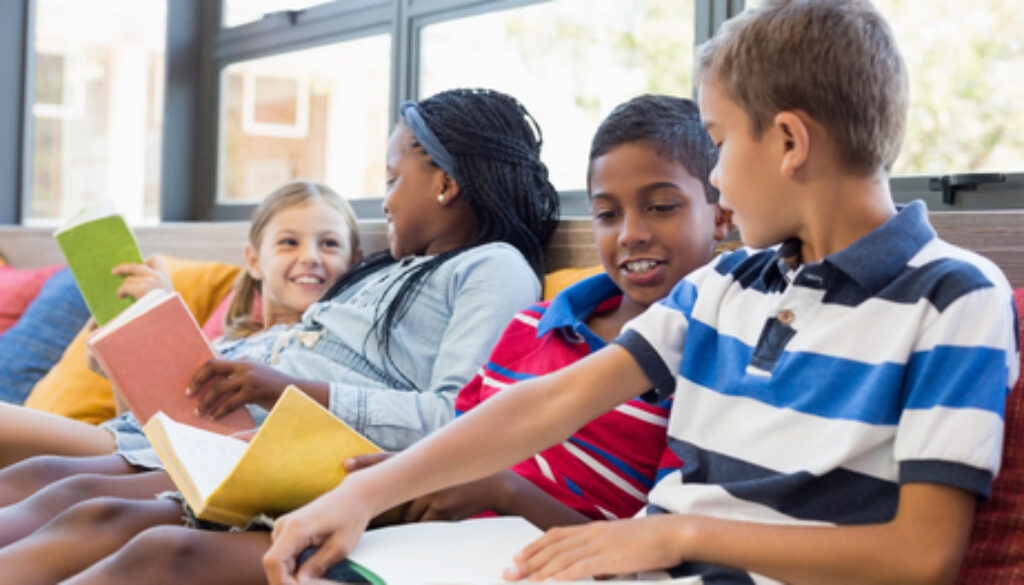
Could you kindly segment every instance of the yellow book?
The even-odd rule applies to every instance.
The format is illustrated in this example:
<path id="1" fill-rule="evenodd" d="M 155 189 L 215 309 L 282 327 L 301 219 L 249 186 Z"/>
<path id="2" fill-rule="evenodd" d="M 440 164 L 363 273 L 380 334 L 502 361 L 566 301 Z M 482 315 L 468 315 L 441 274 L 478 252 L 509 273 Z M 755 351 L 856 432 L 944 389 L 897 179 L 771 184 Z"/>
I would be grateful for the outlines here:
<path id="1" fill-rule="evenodd" d="M 339 484 L 347 474 L 343 466 L 345 459 L 356 455 L 380 452 L 379 448 L 294 386 L 288 386 L 250 443 L 176 422 L 159 411 L 145 424 L 144 431 L 178 489 L 199 518 L 230 525 L 243 525 L 259 513 L 275 516 L 300 507 Z"/>

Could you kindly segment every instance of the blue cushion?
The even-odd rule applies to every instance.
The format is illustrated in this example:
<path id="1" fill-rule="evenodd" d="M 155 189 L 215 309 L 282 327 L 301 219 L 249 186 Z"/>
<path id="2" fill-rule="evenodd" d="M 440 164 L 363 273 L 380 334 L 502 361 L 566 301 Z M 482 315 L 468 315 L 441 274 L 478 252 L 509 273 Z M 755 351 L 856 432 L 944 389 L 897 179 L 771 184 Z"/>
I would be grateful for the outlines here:
<path id="1" fill-rule="evenodd" d="M 69 269 L 63 268 L 49 278 L 17 322 L 0 336 L 0 400 L 15 404 L 22 404 L 36 384 L 61 357 L 69 343 L 82 328 L 90 315 Z"/>

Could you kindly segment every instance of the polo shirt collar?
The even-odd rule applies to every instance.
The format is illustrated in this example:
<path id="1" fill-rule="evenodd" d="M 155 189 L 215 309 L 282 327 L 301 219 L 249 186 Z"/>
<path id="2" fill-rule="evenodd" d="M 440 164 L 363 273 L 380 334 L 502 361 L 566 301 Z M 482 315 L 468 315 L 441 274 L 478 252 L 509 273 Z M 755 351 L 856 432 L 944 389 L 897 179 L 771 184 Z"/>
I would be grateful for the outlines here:
<path id="1" fill-rule="evenodd" d="M 547 334 L 556 328 L 567 327 L 573 328 L 582 323 L 603 303 L 622 293 L 606 273 L 600 273 L 587 278 L 568 287 L 555 296 L 538 322 L 536 336 L 540 337 Z"/>
<path id="2" fill-rule="evenodd" d="M 825 257 L 824 261 L 842 271 L 866 291 L 877 291 L 895 278 L 915 255 L 930 241 L 936 237 L 936 233 L 929 223 L 925 204 L 918 200 L 897 208 L 899 212 L 881 225 L 846 248 Z"/>
<path id="3" fill-rule="evenodd" d="M 912 257 L 937 235 L 928 220 L 926 205 L 920 200 L 897 206 L 898 213 L 881 225 L 846 248 L 825 257 L 817 266 L 830 266 L 842 272 L 866 291 L 878 291 L 902 271 Z M 776 250 L 776 261 L 766 266 L 762 276 L 766 284 L 778 283 L 800 258 L 801 242 L 797 237 L 782 243 Z M 813 269 L 808 265 L 809 270 L 822 273 L 821 269 Z"/>

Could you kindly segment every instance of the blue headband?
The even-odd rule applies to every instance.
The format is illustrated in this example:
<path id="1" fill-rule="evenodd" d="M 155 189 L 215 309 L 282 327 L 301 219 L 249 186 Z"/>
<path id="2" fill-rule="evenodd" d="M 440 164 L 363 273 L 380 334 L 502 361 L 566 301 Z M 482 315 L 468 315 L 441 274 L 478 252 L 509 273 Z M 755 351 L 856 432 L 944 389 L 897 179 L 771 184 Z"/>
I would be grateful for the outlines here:
<path id="1" fill-rule="evenodd" d="M 455 179 L 453 157 L 427 125 L 420 112 L 417 103 L 412 101 L 406 101 L 400 106 L 400 111 L 406 123 L 428 156 L 443 170 L 451 177 Z"/>

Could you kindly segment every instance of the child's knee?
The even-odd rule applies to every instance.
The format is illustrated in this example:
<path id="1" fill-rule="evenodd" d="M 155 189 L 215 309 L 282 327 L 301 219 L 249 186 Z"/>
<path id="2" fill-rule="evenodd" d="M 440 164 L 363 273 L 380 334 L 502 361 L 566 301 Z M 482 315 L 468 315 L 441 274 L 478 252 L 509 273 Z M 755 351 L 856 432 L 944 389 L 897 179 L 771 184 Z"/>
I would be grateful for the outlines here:
<path id="1" fill-rule="evenodd" d="M 185 529 L 178 526 L 157 526 L 146 530 L 138 534 L 119 551 L 114 561 L 114 565 L 117 569 L 130 571 L 143 569 L 152 570 L 158 567 L 173 574 L 182 575 L 191 567 L 196 566 L 195 561 L 204 550 L 197 531 Z"/>
<path id="2" fill-rule="evenodd" d="M 99 497 L 78 502 L 56 517 L 51 525 L 55 529 L 63 530 L 72 529 L 86 529 L 91 531 L 99 529 L 109 529 L 116 528 L 124 518 L 130 517 L 136 512 L 137 502 L 109 497 Z"/>
<path id="3" fill-rule="evenodd" d="M 0 471 L 0 481 L 5 485 L 12 486 L 16 484 L 29 482 L 37 484 L 42 483 L 50 483 L 76 473 L 73 460 L 65 457 L 44 455 L 30 458 L 13 464 Z"/>
<path id="4" fill-rule="evenodd" d="M 109 477 L 101 475 L 89 474 L 75 474 L 52 483 L 40 493 L 40 503 L 45 506 L 50 504 L 68 507 L 80 502 L 109 495 Z"/>

